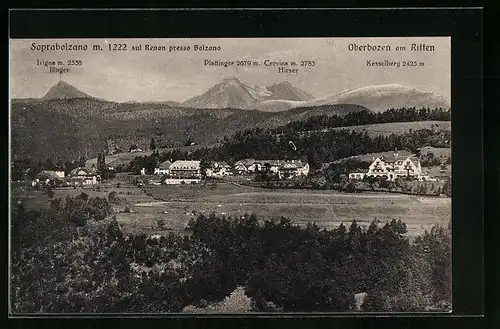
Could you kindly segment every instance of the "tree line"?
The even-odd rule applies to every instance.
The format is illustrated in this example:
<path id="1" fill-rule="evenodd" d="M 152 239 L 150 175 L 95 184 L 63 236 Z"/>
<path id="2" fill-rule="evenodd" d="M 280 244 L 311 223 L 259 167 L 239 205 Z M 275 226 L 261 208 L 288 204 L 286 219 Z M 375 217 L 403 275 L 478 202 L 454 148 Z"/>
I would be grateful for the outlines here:
<path id="1" fill-rule="evenodd" d="M 382 123 L 402 122 L 423 121 L 451 121 L 451 109 L 435 108 L 436 109 L 424 108 L 418 108 L 392 108 L 383 112 L 370 112 L 366 111 L 354 112 L 349 113 L 344 116 L 332 115 L 334 116 L 324 115 L 311 117 L 305 120 L 292 122 L 286 125 L 282 128 L 278 128 L 273 131 L 280 132 L 283 128 L 284 130 L 305 131 L 310 131 L 348 126 L 362 125 Z"/>
<path id="2" fill-rule="evenodd" d="M 395 149 L 402 150 L 407 150 L 413 153 L 417 153 L 417 148 L 425 146 L 440 147 L 450 147 L 451 131 L 435 131 L 431 129 L 421 129 L 400 134 L 391 134 L 387 136 L 380 135 L 372 137 L 366 132 L 358 132 L 346 129 L 323 132 L 313 132 L 303 136 L 297 131 L 284 132 L 279 139 L 268 131 L 260 128 L 255 128 L 239 132 L 219 146 L 211 148 L 201 148 L 194 151 L 183 151 L 178 149 L 160 154 L 155 153 L 150 156 L 138 157 L 132 160 L 129 166 L 124 166 L 118 170 L 139 172 L 143 167 L 152 172 L 156 164 L 168 160 L 174 161 L 188 159 L 203 159 L 207 161 L 225 161 L 232 164 L 241 159 L 249 158 L 262 159 L 301 159 L 308 162 L 312 169 L 318 169 L 324 164 L 355 155 L 390 151 Z M 296 150 L 290 146 L 290 140 L 296 145 Z"/>
<path id="3" fill-rule="evenodd" d="M 13 160 L 11 166 L 11 178 L 13 181 L 30 179 L 31 180 L 35 178 L 43 170 L 56 171 L 64 171 L 67 176 L 73 169 L 80 167 L 84 167 L 86 161 L 84 157 L 80 157 L 78 160 L 70 161 L 69 160 L 65 161 L 60 160 L 56 161 L 51 158 L 47 158 L 47 159 L 43 161 L 37 160 L 33 158 L 26 158 Z"/>
<path id="4" fill-rule="evenodd" d="M 267 131 L 256 129 L 250 129 L 236 135 L 230 140 L 217 147 L 209 149 L 199 149 L 187 155 L 197 159 L 204 158 L 210 160 L 234 162 L 240 159 L 250 158 L 261 159 L 294 159 L 301 158 L 306 160 L 313 169 L 319 168 L 324 164 L 355 155 L 390 151 L 395 149 L 402 150 L 408 150 L 414 154 L 419 147 L 425 146 L 442 147 L 450 147 L 451 131 L 442 131 L 438 132 L 431 129 L 422 129 L 403 133 L 397 135 L 393 133 L 387 136 L 380 135 L 373 137 L 366 132 L 358 132 L 346 129 L 323 132 L 315 132 L 303 135 L 295 131 L 286 132 L 278 139 Z M 297 148 L 290 147 L 290 140 Z"/>

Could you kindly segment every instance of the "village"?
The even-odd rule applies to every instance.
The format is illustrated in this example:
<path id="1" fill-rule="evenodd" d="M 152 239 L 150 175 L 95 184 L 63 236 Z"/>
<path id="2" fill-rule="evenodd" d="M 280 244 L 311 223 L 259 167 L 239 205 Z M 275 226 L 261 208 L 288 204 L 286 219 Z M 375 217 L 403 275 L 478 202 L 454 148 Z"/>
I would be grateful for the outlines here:
<path id="1" fill-rule="evenodd" d="M 310 166 L 306 161 L 299 159 L 270 159 L 264 160 L 247 158 L 238 160 L 231 166 L 225 161 L 181 160 L 173 161 L 169 160 L 159 163 L 151 173 L 143 167 L 140 171 L 140 175 L 135 175 L 134 184 L 140 187 L 147 185 L 173 185 L 198 184 L 207 180 L 225 180 L 241 182 L 255 181 L 269 179 L 286 181 L 308 178 L 312 172 Z M 394 182 L 399 178 L 421 182 L 435 182 L 444 181 L 449 175 L 446 164 L 441 156 L 437 161 L 440 165 L 440 171 L 431 173 L 423 169 L 420 160 L 425 159 L 426 155 L 422 147 L 423 154 L 418 155 L 395 151 L 391 154 L 371 157 L 368 169 L 347 172 L 348 180 L 352 182 L 367 180 L 382 180 L 390 182 Z M 100 171 L 94 163 L 90 164 L 80 166 L 67 173 L 63 170 L 42 170 L 31 183 L 32 187 L 38 189 L 48 187 L 56 188 L 69 187 L 90 187 L 98 185 L 104 181 L 111 181 L 116 169 L 111 165 L 107 165 L 107 176 L 104 180 Z"/>
<path id="2" fill-rule="evenodd" d="M 141 168 L 141 176 L 148 177 L 155 177 L 150 180 L 137 178 L 136 183 L 139 187 L 147 184 L 154 185 L 167 185 L 198 184 L 205 178 L 222 178 L 232 176 L 251 176 L 261 172 L 266 172 L 275 176 L 280 179 L 290 179 L 296 177 L 306 177 L 309 173 L 309 164 L 299 160 L 266 160 L 244 159 L 236 162 L 233 166 L 228 165 L 226 161 L 219 162 L 215 161 L 211 162 L 204 166 L 201 160 L 189 160 L 165 161 L 159 164 L 154 170 L 153 175 L 148 175 L 145 168 Z M 67 174 L 62 170 L 42 170 L 31 183 L 31 187 L 38 188 L 49 186 L 54 188 L 61 187 L 77 187 L 94 186 L 99 184 L 103 181 L 102 176 L 95 164 L 76 168 Z M 108 165 L 107 170 L 114 173 L 114 167 Z"/>
<path id="3" fill-rule="evenodd" d="M 346 158 L 337 163 L 329 164 L 327 169 L 314 169 L 305 159 L 264 159 L 246 158 L 235 161 L 210 161 L 183 157 L 179 160 L 158 162 L 154 167 L 127 167 L 125 171 L 113 157 L 103 166 L 104 159 L 75 163 L 76 168 L 63 170 L 46 170 L 46 164 L 38 174 L 25 174 L 26 181 L 13 181 L 13 199 L 34 208 L 49 208 L 52 201 L 85 194 L 91 197 L 108 198 L 115 194 L 120 200 L 120 204 L 112 204 L 118 221 L 125 231 L 132 234 L 165 234 L 173 230 L 182 235 L 190 220 L 201 214 L 208 215 L 212 213 L 237 219 L 246 214 L 257 213 L 266 218 L 280 218 L 284 216 L 301 225 L 313 220 L 323 227 L 335 227 L 354 218 L 366 224 L 375 217 L 383 221 L 398 218 L 404 219 L 408 226 L 409 236 L 415 236 L 432 225 L 448 218 L 448 207 L 451 190 L 449 184 L 451 167 L 443 156 L 447 152 L 443 148 L 439 154 L 436 148 L 422 148 L 419 154 L 413 154 L 405 150 L 359 155 L 362 161 L 354 162 L 354 166 L 347 165 L 351 158 Z M 429 152 L 435 152 L 434 160 L 429 162 Z M 341 175 L 336 178 L 335 171 Z"/>

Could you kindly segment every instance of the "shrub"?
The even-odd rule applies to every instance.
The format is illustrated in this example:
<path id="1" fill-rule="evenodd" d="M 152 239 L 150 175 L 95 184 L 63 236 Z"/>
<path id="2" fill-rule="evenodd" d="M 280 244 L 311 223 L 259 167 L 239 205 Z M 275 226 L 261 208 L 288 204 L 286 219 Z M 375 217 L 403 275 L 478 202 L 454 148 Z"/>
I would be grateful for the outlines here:
<path id="1" fill-rule="evenodd" d="M 164 219 L 157 219 L 157 225 L 158 229 L 163 230 L 165 228 L 166 222 Z"/>
<path id="2" fill-rule="evenodd" d="M 354 182 L 350 182 L 346 185 L 345 190 L 345 192 L 349 193 L 353 193 L 357 191 L 357 189 Z"/>
<path id="3" fill-rule="evenodd" d="M 105 198 L 96 197 L 94 198 L 89 199 L 88 204 L 88 210 L 90 214 L 90 218 L 94 220 L 99 221 L 104 219 L 113 212 L 111 206 Z"/>
<path id="4" fill-rule="evenodd" d="M 54 197 L 54 191 L 50 188 L 48 189 L 47 190 L 47 194 L 50 200 L 51 199 Z"/>
<path id="5" fill-rule="evenodd" d="M 120 200 L 115 191 L 111 191 L 108 195 L 108 200 L 110 203 L 114 203 L 115 204 L 120 202 Z"/>

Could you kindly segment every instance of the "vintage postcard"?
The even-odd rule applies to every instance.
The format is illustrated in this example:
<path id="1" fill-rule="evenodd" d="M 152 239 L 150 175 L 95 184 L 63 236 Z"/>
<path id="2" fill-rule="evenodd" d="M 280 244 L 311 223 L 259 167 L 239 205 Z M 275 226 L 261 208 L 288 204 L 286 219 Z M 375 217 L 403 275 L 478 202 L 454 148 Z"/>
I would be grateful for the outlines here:
<path id="1" fill-rule="evenodd" d="M 11 314 L 83 314 L 130 313 L 141 314 L 364 313 L 451 312 L 451 39 L 447 37 L 396 37 L 390 38 L 28 39 L 10 39 L 10 242 L 9 301 Z"/>

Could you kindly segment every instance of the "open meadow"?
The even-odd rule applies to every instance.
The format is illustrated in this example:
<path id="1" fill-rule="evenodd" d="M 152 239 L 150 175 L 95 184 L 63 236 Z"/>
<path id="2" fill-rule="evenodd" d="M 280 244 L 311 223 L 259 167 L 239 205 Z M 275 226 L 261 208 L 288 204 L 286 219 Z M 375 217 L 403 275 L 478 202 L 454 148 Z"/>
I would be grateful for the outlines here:
<path id="1" fill-rule="evenodd" d="M 93 197 L 107 197 L 111 191 L 115 191 L 118 196 L 126 200 L 131 211 L 116 213 L 117 218 L 124 230 L 131 233 L 162 234 L 172 231 L 182 233 L 190 220 L 201 213 L 208 215 L 213 212 L 219 215 L 238 217 L 255 212 L 259 219 L 278 219 L 285 217 L 300 225 L 306 225 L 309 221 L 329 229 L 336 227 L 342 222 L 348 226 L 353 219 L 362 225 L 368 225 L 376 217 L 382 224 L 394 218 L 403 220 L 407 224 L 408 235 L 413 236 L 421 233 L 435 224 L 446 226 L 451 218 L 451 199 L 383 193 L 364 193 L 348 194 L 325 190 L 273 190 L 235 185 L 228 183 L 218 183 L 214 186 L 185 185 L 173 186 L 148 186 L 142 189 L 131 185 L 117 187 L 112 184 L 98 188 L 56 189 L 54 198 L 74 196 L 84 192 Z M 22 191 L 17 188 L 12 191 L 12 202 L 20 200 L 31 208 L 49 207 L 48 195 L 42 191 Z"/>
<path id="2" fill-rule="evenodd" d="M 403 220 L 407 225 L 409 235 L 416 235 L 436 224 L 447 226 L 451 218 L 451 199 L 414 196 L 399 194 L 366 193 L 348 194 L 331 191 L 296 190 L 271 190 L 231 185 L 226 183 L 220 183 L 215 187 L 183 186 L 148 186 L 144 190 L 156 200 L 150 203 L 139 203 L 134 205 L 134 213 L 123 213 L 118 215 L 119 221 L 130 228 L 155 232 L 156 221 L 161 218 L 165 222 L 165 226 L 176 231 L 182 230 L 191 218 L 195 218 L 200 213 L 209 215 L 212 211 L 220 215 L 239 217 L 245 214 L 255 213 L 259 219 L 266 219 L 286 217 L 298 224 L 305 225 L 309 222 L 315 222 L 318 226 L 332 229 L 342 222 L 348 226 L 352 220 L 356 220 L 362 225 L 367 225 L 376 218 L 383 223 L 394 218 Z"/>
<path id="3" fill-rule="evenodd" d="M 145 194 L 142 190 L 132 185 L 120 187 L 118 188 L 113 185 L 107 187 L 102 185 L 98 188 L 93 187 L 61 188 L 57 188 L 53 190 L 54 194 L 53 198 L 66 198 L 66 196 L 74 197 L 82 193 L 86 193 L 91 197 L 96 197 L 107 198 L 111 191 L 115 191 L 119 197 L 125 198 L 129 204 L 135 204 L 143 202 L 150 202 L 154 200 Z M 42 190 L 32 190 L 27 187 L 12 187 L 11 194 L 12 203 L 14 204 L 21 200 L 28 208 L 34 209 L 48 208 L 50 204 L 50 200 L 46 192 Z"/>
<path id="4" fill-rule="evenodd" d="M 350 130 L 358 132 L 367 132 L 369 136 L 374 137 L 380 135 L 384 136 L 388 136 L 392 134 L 403 134 L 412 131 L 423 129 L 437 129 L 438 131 L 442 131 L 451 130 L 451 121 L 415 121 L 413 122 L 398 122 L 382 123 L 343 127 L 333 128 L 330 130 Z"/>

